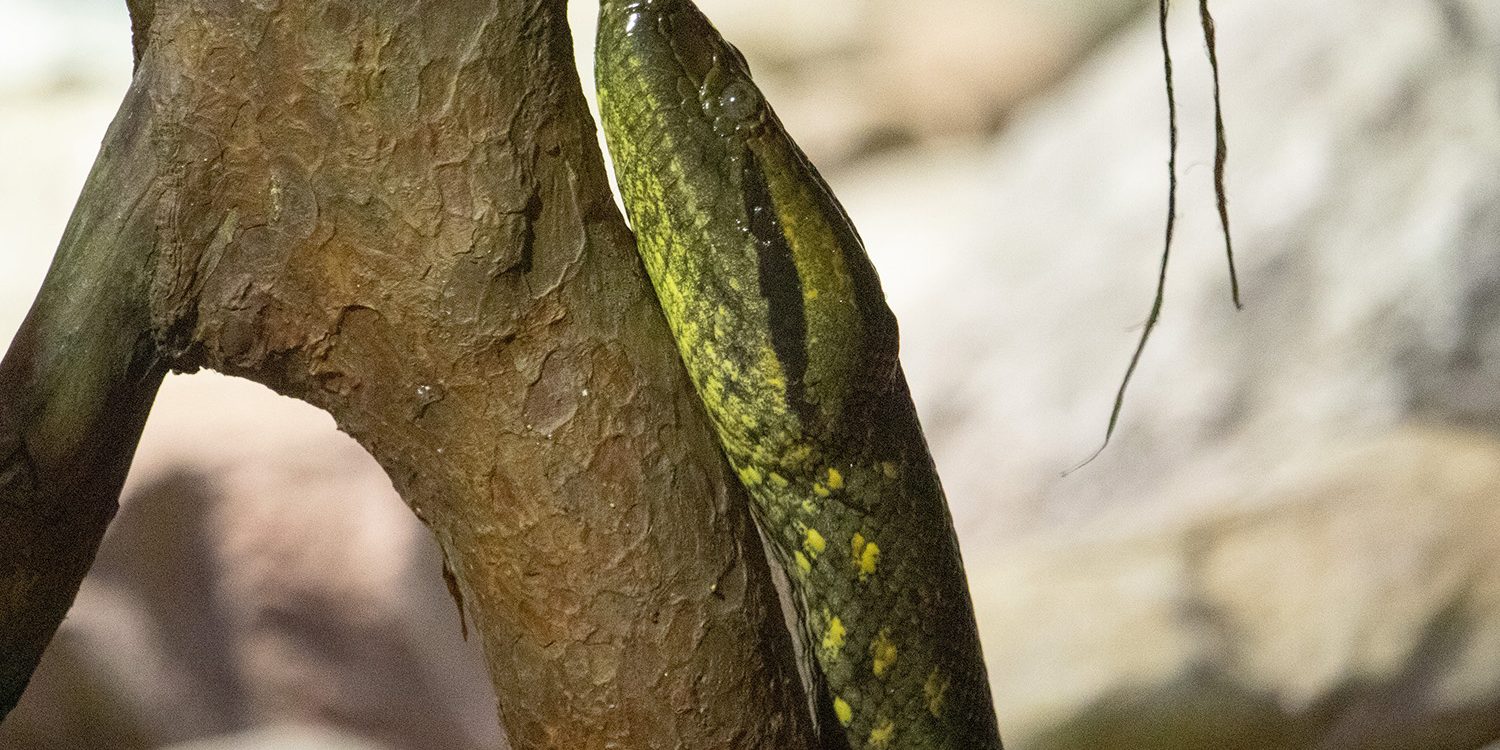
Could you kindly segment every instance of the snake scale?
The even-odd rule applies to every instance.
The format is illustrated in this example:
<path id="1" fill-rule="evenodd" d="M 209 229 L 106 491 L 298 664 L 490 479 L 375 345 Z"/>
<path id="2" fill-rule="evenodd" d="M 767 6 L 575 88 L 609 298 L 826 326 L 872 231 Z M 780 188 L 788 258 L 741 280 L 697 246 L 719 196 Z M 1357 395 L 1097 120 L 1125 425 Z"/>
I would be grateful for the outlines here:
<path id="1" fill-rule="evenodd" d="M 812 694 L 823 744 L 827 748 L 990 750 L 1001 746 L 962 563 L 949 512 L 898 361 L 896 321 L 886 305 L 876 273 L 847 215 L 752 82 L 746 61 L 690 0 L 602 0 L 595 69 L 603 126 L 638 248 L 684 361 L 728 460 L 748 492 L 760 530 L 791 583 L 813 678 Z"/>

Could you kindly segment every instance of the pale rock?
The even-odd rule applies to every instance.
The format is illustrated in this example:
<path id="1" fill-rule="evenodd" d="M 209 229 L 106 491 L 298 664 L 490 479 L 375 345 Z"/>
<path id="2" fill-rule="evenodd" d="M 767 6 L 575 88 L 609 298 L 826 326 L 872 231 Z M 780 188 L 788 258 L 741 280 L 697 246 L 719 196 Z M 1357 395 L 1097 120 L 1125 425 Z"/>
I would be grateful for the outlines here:
<path id="1" fill-rule="evenodd" d="M 0 728 L 0 747 L 150 746 L 187 741 L 266 724 L 335 725 L 394 748 L 503 748 L 478 642 L 460 639 L 457 608 L 442 585 L 440 557 L 430 535 L 395 495 L 382 470 L 326 414 L 246 381 L 205 373 L 167 379 L 150 418 L 120 507 L 76 602 L 20 704 Z"/>
<path id="2" fill-rule="evenodd" d="M 1143 0 L 930 0 L 915 5 L 908 0 L 701 0 L 698 5 L 722 33 L 746 54 L 757 81 L 794 137 L 821 168 L 836 170 L 869 153 L 994 133 L 1024 100 L 1071 69 L 1106 36 L 1149 5 Z M 583 80 L 591 81 L 596 4 L 572 2 L 568 11 Z"/>
<path id="3" fill-rule="evenodd" d="M 162 750 L 386 750 L 386 746 L 370 742 L 356 736 L 320 726 L 306 726 L 289 724 L 271 726 L 248 731 L 172 745 Z"/>
<path id="4" fill-rule="evenodd" d="M 832 179 L 866 238 L 903 327 L 903 358 L 955 510 L 1009 747 L 1475 748 L 1500 736 L 1500 653 L 1495 510 L 1500 368 L 1500 265 L 1493 250 L 1500 217 L 1500 6 L 1478 0 L 1216 4 L 1230 149 L 1229 194 L 1247 310 L 1232 311 L 1212 198 L 1212 112 L 1196 13 L 1179 13 L 1171 25 L 1180 81 L 1182 210 L 1163 323 L 1140 366 L 1114 442 L 1095 462 L 1062 479 L 1059 475 L 1098 447 L 1116 388 L 1151 300 L 1165 214 L 1166 119 L 1156 23 L 1143 20 L 1020 115 L 982 158 L 960 143 L 889 157 Z"/>
<path id="5" fill-rule="evenodd" d="M 1332 447 L 1256 490 L 1257 512 L 1240 512 L 1234 499 L 1156 530 L 1133 530 L 1126 509 L 1098 518 L 1086 533 L 1046 534 L 1012 546 L 981 571 L 988 584 L 975 594 L 1008 746 L 1020 748 L 1399 748 L 1413 750 L 1466 750 L 1500 735 L 1500 565 L 1500 442 L 1479 432 L 1412 428 Z"/>

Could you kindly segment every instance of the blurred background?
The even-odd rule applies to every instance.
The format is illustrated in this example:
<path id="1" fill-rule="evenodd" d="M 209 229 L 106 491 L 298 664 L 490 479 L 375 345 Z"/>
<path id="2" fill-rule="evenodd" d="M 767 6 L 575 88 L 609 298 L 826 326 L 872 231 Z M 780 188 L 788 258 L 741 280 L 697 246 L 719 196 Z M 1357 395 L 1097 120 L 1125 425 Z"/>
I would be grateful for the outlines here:
<path id="1" fill-rule="evenodd" d="M 903 328 L 903 358 L 959 524 L 1002 727 L 1011 750 L 1086 748 L 1500 748 L 1500 643 L 1500 5 L 1484 0 L 1215 0 L 1231 156 L 1228 183 L 1246 310 L 1231 307 L 1212 199 L 1212 110 L 1194 3 L 1182 3 L 1173 20 L 1183 135 L 1181 221 L 1164 322 L 1141 366 L 1113 446 L 1082 471 L 1058 476 L 1099 446 L 1117 383 L 1151 300 L 1165 209 L 1166 114 L 1153 2 L 1125 0 L 699 0 L 748 57 L 773 104 L 839 193 L 863 234 Z M 0 748 L 491 748 L 503 745 L 476 645 L 462 641 L 434 546 L 372 461 L 319 410 L 207 372 L 166 381 L 99 560 L 21 704 L 0 729 Z M 0 342 L 7 342 L 27 309 L 130 72 L 128 23 L 122 0 L 0 0 Z M 572 15 L 586 81 L 594 5 L 575 0 Z"/>

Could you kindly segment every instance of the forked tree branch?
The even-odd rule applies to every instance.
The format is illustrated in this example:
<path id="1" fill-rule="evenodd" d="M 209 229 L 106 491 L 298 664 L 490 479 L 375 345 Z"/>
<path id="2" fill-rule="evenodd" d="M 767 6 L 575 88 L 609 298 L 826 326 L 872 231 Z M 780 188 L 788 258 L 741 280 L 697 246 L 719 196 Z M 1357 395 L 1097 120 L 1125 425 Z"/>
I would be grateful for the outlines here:
<path id="1" fill-rule="evenodd" d="M 324 408 L 381 463 L 406 501 L 434 532 L 484 649 L 508 736 L 514 748 L 806 748 L 815 741 L 769 571 L 737 486 L 727 476 L 612 201 L 572 60 L 562 0 L 305 0 L 298 2 L 132 1 L 143 57 L 41 295 L 0 371 L 0 702 L 8 711 L 72 598 L 113 509 L 140 427 L 162 372 L 207 367 L 252 379 Z"/>

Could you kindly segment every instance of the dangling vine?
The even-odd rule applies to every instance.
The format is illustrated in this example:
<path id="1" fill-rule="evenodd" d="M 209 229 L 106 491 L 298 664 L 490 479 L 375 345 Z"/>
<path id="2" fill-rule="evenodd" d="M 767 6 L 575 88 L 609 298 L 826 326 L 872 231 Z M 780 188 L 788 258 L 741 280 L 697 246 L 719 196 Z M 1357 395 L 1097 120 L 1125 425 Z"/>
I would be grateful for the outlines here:
<path id="1" fill-rule="evenodd" d="M 1179 140 L 1175 79 L 1168 30 L 1169 0 L 1159 0 L 1158 11 L 1159 31 L 1164 67 L 1164 78 L 1168 112 L 1169 155 L 1168 162 L 1169 175 L 1167 213 L 1162 253 L 1153 303 L 1143 326 L 1141 335 L 1116 393 L 1103 442 L 1089 457 L 1064 473 L 1065 476 L 1093 461 L 1107 448 L 1117 428 L 1127 390 L 1133 378 L 1147 344 L 1159 321 L 1163 309 L 1168 270 L 1177 217 L 1177 160 Z M 1225 245 L 1232 302 L 1237 309 L 1243 308 L 1234 258 L 1225 185 L 1225 172 L 1228 151 L 1222 107 L 1220 76 L 1216 42 L 1216 28 L 1209 6 L 1209 0 L 1199 0 L 1200 21 L 1212 75 L 1216 146 L 1215 150 L 1214 181 L 1217 208 Z"/>

